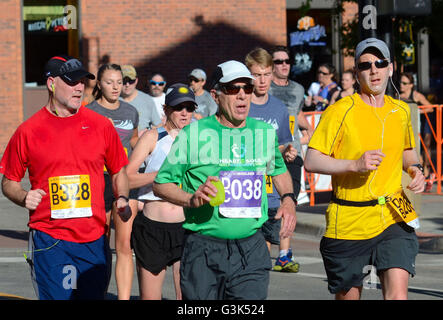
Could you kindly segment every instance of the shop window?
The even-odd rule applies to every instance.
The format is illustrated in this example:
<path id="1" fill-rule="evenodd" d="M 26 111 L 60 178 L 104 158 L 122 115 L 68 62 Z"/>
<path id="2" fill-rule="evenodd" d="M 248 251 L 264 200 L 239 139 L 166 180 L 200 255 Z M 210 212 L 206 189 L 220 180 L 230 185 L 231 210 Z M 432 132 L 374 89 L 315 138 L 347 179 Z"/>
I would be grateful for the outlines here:
<path id="1" fill-rule="evenodd" d="M 303 17 L 300 16 L 300 10 L 287 9 L 287 25 L 288 43 L 294 63 L 291 72 L 291 78 L 303 85 L 307 89 L 312 82 L 316 81 L 316 71 L 318 66 L 323 63 L 332 63 L 332 29 L 331 10 L 327 9 L 313 9 L 309 11 L 307 16 Z"/>
<path id="2" fill-rule="evenodd" d="M 78 0 L 23 0 L 23 9 L 24 47 L 25 69 L 25 85 L 29 87 L 43 85 L 45 80 L 44 75 L 44 66 L 48 59 L 53 56 L 59 54 L 68 54 L 78 58 L 78 28 L 79 24 L 78 17 Z"/>

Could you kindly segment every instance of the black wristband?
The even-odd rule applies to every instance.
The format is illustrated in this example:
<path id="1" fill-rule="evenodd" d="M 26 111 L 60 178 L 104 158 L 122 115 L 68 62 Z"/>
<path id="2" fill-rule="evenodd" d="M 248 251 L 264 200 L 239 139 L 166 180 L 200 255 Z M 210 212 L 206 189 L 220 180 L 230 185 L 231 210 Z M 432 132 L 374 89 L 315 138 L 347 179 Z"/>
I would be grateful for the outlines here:
<path id="1" fill-rule="evenodd" d="M 299 204 L 298 203 L 295 197 L 295 194 L 293 193 L 285 193 L 287 194 L 283 194 L 280 199 L 281 199 L 282 202 L 284 198 L 289 197 L 294 201 L 295 205 Z"/>
<path id="2" fill-rule="evenodd" d="M 122 198 L 128 202 L 129 202 L 129 198 L 123 195 L 121 195 L 116 199 L 119 200 L 117 199 Z"/>
<path id="3" fill-rule="evenodd" d="M 424 169 L 422 165 L 418 163 L 416 164 L 412 164 L 411 166 L 417 167 L 421 172 L 424 176 Z"/>

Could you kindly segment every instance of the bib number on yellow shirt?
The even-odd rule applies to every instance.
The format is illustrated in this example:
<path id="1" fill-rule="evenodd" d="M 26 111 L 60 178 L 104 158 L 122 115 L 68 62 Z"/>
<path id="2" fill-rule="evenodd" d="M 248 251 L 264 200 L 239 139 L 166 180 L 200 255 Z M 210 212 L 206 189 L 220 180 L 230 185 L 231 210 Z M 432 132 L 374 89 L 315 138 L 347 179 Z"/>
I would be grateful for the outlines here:
<path id="1" fill-rule="evenodd" d="M 92 216 L 91 201 L 91 192 L 90 179 L 89 175 L 73 175 L 69 176 L 58 176 L 49 178 L 50 206 L 51 204 L 51 218 L 56 219 L 62 219 L 86 217 Z"/>
<path id="2" fill-rule="evenodd" d="M 402 219 L 407 224 L 415 229 L 419 228 L 420 225 L 418 216 L 413 207 L 411 203 L 403 191 L 402 191 L 393 195 L 388 202 L 391 206 L 398 214 Z"/>

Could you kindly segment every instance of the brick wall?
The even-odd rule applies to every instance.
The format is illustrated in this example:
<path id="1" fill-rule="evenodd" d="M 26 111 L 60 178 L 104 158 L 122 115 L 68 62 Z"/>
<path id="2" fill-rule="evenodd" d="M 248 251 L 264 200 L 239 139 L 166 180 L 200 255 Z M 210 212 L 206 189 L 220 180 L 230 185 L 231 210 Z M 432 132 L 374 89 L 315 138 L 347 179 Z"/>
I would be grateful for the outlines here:
<path id="1" fill-rule="evenodd" d="M 137 67 L 141 80 L 140 87 L 146 90 L 146 79 L 151 72 L 158 71 L 164 73 L 169 83 L 186 81 L 186 76 L 194 67 L 204 68 L 210 76 L 216 64 L 231 59 L 243 60 L 246 53 L 256 46 L 268 47 L 274 44 L 286 44 L 286 0 L 246 0 L 242 1 L 224 0 L 181 0 L 130 0 L 80 0 L 80 25 L 83 61 L 94 74 L 102 60 L 120 64 L 133 64 Z M 23 100 L 23 81 L 21 1 L 13 0 L 2 0 L 0 4 L 0 68 L 0 108 L 2 115 L 0 119 L 0 154 L 2 154 L 12 134 L 24 119 Z"/>
<path id="2" fill-rule="evenodd" d="M 89 49 L 84 51 L 84 59 L 94 73 L 98 65 L 89 62 L 108 60 L 113 63 L 124 64 L 135 64 L 144 85 L 149 74 L 155 71 L 164 73 L 169 83 L 186 80 L 186 76 L 194 67 L 200 67 L 206 70 L 209 76 L 216 65 L 229 59 L 243 60 L 246 53 L 256 46 L 269 46 L 275 44 L 286 44 L 286 0 L 246 0 L 242 1 L 222 0 L 184 0 L 180 1 L 170 0 L 157 1 L 137 0 L 132 1 L 112 0 L 106 2 L 89 0 L 82 0 L 81 5 L 81 14 L 82 38 Z"/>
<path id="3" fill-rule="evenodd" d="M 344 11 L 342 15 L 342 22 L 345 23 L 354 19 L 357 14 L 358 17 L 358 4 L 353 2 L 344 2 L 343 7 L 344 7 Z M 344 69 L 342 70 L 352 69 L 354 66 L 354 57 L 348 56 L 344 56 L 344 53 L 343 55 L 343 63 Z"/>
<path id="4" fill-rule="evenodd" d="M 14 0 L 2 0 L 0 6 L 0 27 L 1 33 L 0 40 L 0 108 L 1 112 L 0 123 L 0 154 L 2 154 L 11 136 L 23 119 L 23 73 L 21 31 L 21 14 L 20 1 Z"/>

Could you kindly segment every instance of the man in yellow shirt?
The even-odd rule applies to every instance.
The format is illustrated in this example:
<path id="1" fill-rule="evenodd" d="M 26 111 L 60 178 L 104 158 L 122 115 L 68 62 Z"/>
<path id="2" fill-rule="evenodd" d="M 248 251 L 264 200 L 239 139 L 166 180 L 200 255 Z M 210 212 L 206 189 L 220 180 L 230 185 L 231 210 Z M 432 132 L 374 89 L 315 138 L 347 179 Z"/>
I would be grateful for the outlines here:
<path id="1" fill-rule="evenodd" d="M 384 299 L 406 299 L 409 275 L 415 275 L 415 258 L 418 251 L 418 244 L 414 229 L 418 226 L 418 219 L 402 190 L 401 181 L 402 169 L 408 172 L 412 179 L 407 188 L 416 193 L 424 191 L 424 176 L 414 148 L 415 144 L 410 119 L 410 110 L 407 104 L 384 94 L 393 71 L 389 50 L 384 42 L 374 38 L 369 38 L 360 42 L 356 48 L 355 60 L 356 64 L 356 74 L 361 88 L 360 92 L 344 98 L 326 109 L 310 141 L 305 161 L 306 170 L 332 176 L 333 196 L 326 214 L 326 231 L 320 246 L 328 279 L 328 289 L 338 299 L 359 299 L 361 295 L 362 285 L 370 266 L 376 267 L 381 282 Z"/>

